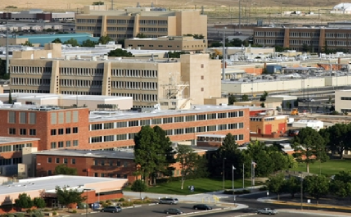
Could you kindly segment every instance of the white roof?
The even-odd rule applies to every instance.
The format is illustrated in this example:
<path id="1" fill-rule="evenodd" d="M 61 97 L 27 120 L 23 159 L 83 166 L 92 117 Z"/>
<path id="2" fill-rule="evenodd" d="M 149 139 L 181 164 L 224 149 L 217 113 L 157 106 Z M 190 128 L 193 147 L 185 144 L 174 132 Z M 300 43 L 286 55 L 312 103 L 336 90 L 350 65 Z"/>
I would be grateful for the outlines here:
<path id="1" fill-rule="evenodd" d="M 351 10 L 351 3 L 341 3 L 336 5 L 332 8 L 335 10 Z"/>

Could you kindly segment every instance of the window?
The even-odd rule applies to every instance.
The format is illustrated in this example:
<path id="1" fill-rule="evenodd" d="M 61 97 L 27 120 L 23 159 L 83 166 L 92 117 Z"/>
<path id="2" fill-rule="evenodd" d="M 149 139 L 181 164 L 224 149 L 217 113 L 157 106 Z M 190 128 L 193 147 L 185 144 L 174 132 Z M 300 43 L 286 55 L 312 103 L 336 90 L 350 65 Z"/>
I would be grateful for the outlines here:
<path id="1" fill-rule="evenodd" d="M 52 158 L 50 157 L 48 157 L 47 161 L 48 163 L 52 163 Z"/>
<path id="2" fill-rule="evenodd" d="M 104 136 L 104 142 L 113 141 L 114 141 L 114 135 L 107 135 L 109 136 Z"/>
<path id="3" fill-rule="evenodd" d="M 71 132 L 71 128 L 66 128 L 66 134 L 70 134 Z"/>
<path id="4" fill-rule="evenodd" d="M 26 113 L 24 112 L 19 112 L 19 123 L 22 124 L 26 124 Z"/>
<path id="5" fill-rule="evenodd" d="M 239 129 L 245 128 L 244 127 L 244 123 L 239 123 Z"/>
<path id="6" fill-rule="evenodd" d="M 91 126 L 91 130 L 101 130 L 102 128 L 102 124 L 92 124 Z"/>
<path id="7" fill-rule="evenodd" d="M 104 166 L 105 164 L 104 160 L 101 160 L 101 166 Z"/>
<path id="8" fill-rule="evenodd" d="M 229 118 L 232 117 L 238 117 L 238 112 L 228 112 L 228 116 Z"/>
<path id="9" fill-rule="evenodd" d="M 159 119 L 152 119 L 152 123 L 153 125 L 162 124 L 162 122 L 161 118 L 157 118 Z"/>
<path id="10" fill-rule="evenodd" d="M 58 122 L 59 124 L 63 124 L 64 122 L 64 112 L 59 112 L 58 115 Z"/>
<path id="11" fill-rule="evenodd" d="M 180 129 L 175 129 L 174 132 L 175 135 L 182 134 L 184 133 L 184 129 L 182 128 L 178 128 Z"/>
<path id="12" fill-rule="evenodd" d="M 168 117 L 170 118 L 163 118 L 163 124 L 172 123 L 173 123 L 172 118 L 173 117 Z"/>
<path id="13" fill-rule="evenodd" d="M 50 175 L 48 176 L 52 175 L 52 171 L 50 170 L 49 169 L 47 174 Z"/>
<path id="14" fill-rule="evenodd" d="M 243 111 L 239 111 L 239 117 L 243 117 L 244 116 L 244 112 Z"/>
<path id="15" fill-rule="evenodd" d="M 152 121 L 148 120 L 140 120 L 140 125 L 143 126 L 150 125 L 150 122 Z"/>
<path id="16" fill-rule="evenodd" d="M 61 148 L 65 146 L 63 144 L 65 143 L 63 141 L 59 141 L 58 144 L 58 148 Z"/>
<path id="17" fill-rule="evenodd" d="M 20 135 L 26 135 L 26 129 L 20 129 Z"/>
<path id="18" fill-rule="evenodd" d="M 56 148 L 56 142 L 51 142 L 51 148 L 54 149 Z"/>
<path id="19" fill-rule="evenodd" d="M 128 162 L 126 161 L 124 161 L 124 167 L 128 167 Z"/>
<path id="20" fill-rule="evenodd" d="M 201 89 L 202 93 L 204 90 L 203 86 Z"/>
<path id="21" fill-rule="evenodd" d="M 56 129 L 51 129 L 51 135 L 56 135 Z"/>
<path id="22" fill-rule="evenodd" d="M 67 164 L 68 163 L 68 159 L 66 158 L 64 158 L 63 161 L 64 164 Z"/>
<path id="23" fill-rule="evenodd" d="M 222 118 L 226 118 L 227 117 L 227 113 L 218 113 L 218 119 Z"/>
<path id="24" fill-rule="evenodd" d="M 185 118 L 187 122 L 190 121 L 195 121 L 195 116 L 193 115 L 189 116 L 186 116 Z"/>
<path id="25" fill-rule="evenodd" d="M 8 118 L 8 123 L 16 123 L 16 119 L 15 112 L 13 111 L 9 111 L 8 115 L 9 119 Z"/>
<path id="26" fill-rule="evenodd" d="M 218 130 L 226 130 L 227 129 L 227 125 L 225 124 L 220 124 L 222 125 L 218 125 Z"/>
<path id="27" fill-rule="evenodd" d="M 182 116 L 178 117 L 174 117 L 174 122 L 184 122 L 184 117 Z"/>
<path id="28" fill-rule="evenodd" d="M 202 114 L 203 115 L 197 115 L 197 120 L 206 120 L 206 115 Z"/>
<path id="29" fill-rule="evenodd" d="M 36 129 L 30 129 L 30 135 L 36 135 Z"/>
<path id="30" fill-rule="evenodd" d="M 137 120 L 135 121 L 129 121 L 129 127 L 138 126 L 139 126 L 139 124 Z"/>
<path id="31" fill-rule="evenodd" d="M 66 147 L 70 147 L 71 145 L 71 141 L 66 141 Z"/>
<path id="32" fill-rule="evenodd" d="M 78 122 L 78 111 L 73 111 L 73 122 L 76 122 L 74 123 Z"/>
<path id="33" fill-rule="evenodd" d="M 98 177 L 98 173 L 94 173 L 94 176 L 97 177 Z"/>
<path id="34" fill-rule="evenodd" d="M 120 161 L 117 161 L 117 167 L 121 166 L 121 165 Z"/>
<path id="35" fill-rule="evenodd" d="M 127 140 L 127 134 L 119 134 L 121 135 L 117 135 L 116 138 L 117 141 L 122 140 Z"/>
<path id="36" fill-rule="evenodd" d="M 60 159 L 58 158 L 56 158 L 56 162 L 57 164 L 60 163 Z"/>
<path id="37" fill-rule="evenodd" d="M 200 127 L 197 127 L 197 132 L 206 132 L 206 127 L 204 126 Z"/>
<path id="38" fill-rule="evenodd" d="M 73 140 L 73 146 L 78 146 L 78 140 Z"/>
<path id="39" fill-rule="evenodd" d="M 66 114 L 66 123 L 71 123 L 71 111 L 67 111 Z"/>
<path id="40" fill-rule="evenodd" d="M 16 133 L 16 129 L 14 128 L 9 128 L 9 134 L 11 135 L 15 135 Z"/>
<path id="41" fill-rule="evenodd" d="M 91 143 L 95 143 L 102 142 L 102 136 L 99 136 L 95 137 L 91 137 Z"/>
<path id="42" fill-rule="evenodd" d="M 207 126 L 207 131 L 216 131 L 216 125 L 211 125 L 213 126 Z"/>
<path id="43" fill-rule="evenodd" d="M 63 135 L 64 134 L 64 130 L 65 129 L 61 128 L 59 129 L 58 130 L 58 135 Z"/>
<path id="44" fill-rule="evenodd" d="M 207 120 L 214 119 L 216 119 L 216 113 L 211 113 L 213 114 L 207 114 Z"/>
<path id="45" fill-rule="evenodd" d="M 127 122 L 117 122 L 117 128 L 122 128 L 127 127 Z"/>
<path id="46" fill-rule="evenodd" d="M 78 133 L 78 127 L 73 127 L 73 133 Z"/>
<path id="47" fill-rule="evenodd" d="M 193 127 L 189 127 L 191 128 L 185 128 L 185 133 L 195 133 L 195 128 Z"/>
<path id="48" fill-rule="evenodd" d="M 56 124 L 57 122 L 57 113 L 51 113 L 51 124 Z"/>
<path id="49" fill-rule="evenodd" d="M 104 129 L 113 129 L 114 127 L 114 123 L 104 123 Z"/>
<path id="50" fill-rule="evenodd" d="M 71 160 L 71 164 L 76 164 L 76 160 L 74 158 L 72 159 Z"/>

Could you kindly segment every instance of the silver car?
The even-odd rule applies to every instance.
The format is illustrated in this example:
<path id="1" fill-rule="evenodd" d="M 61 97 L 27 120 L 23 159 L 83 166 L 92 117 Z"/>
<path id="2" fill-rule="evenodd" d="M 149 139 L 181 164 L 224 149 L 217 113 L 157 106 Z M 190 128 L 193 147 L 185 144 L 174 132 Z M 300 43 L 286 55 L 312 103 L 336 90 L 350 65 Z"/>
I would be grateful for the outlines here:
<path id="1" fill-rule="evenodd" d="M 176 198 L 162 198 L 159 200 L 159 204 L 177 204 L 178 203 L 178 199 Z"/>

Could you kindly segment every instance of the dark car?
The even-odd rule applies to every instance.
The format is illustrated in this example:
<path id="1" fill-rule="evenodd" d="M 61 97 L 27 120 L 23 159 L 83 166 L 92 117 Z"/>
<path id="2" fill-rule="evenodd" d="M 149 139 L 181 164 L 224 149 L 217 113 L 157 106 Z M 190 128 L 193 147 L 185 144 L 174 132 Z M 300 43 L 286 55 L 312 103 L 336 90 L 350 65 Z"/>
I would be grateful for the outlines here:
<path id="1" fill-rule="evenodd" d="M 198 210 L 212 210 L 212 207 L 209 206 L 205 204 L 196 204 L 198 205 L 194 205 L 193 208 L 193 209 Z"/>
<path id="2" fill-rule="evenodd" d="M 108 206 L 106 207 L 102 209 L 101 208 L 101 212 L 105 212 L 118 213 L 122 211 L 122 208 L 118 206 Z"/>
<path id="3" fill-rule="evenodd" d="M 177 204 L 178 203 L 178 199 L 176 198 L 162 198 L 159 200 L 159 204 Z"/>
<path id="4" fill-rule="evenodd" d="M 167 214 L 177 214 L 178 215 L 184 213 L 180 210 L 175 208 L 168 208 L 170 209 L 166 209 L 164 212 Z"/>

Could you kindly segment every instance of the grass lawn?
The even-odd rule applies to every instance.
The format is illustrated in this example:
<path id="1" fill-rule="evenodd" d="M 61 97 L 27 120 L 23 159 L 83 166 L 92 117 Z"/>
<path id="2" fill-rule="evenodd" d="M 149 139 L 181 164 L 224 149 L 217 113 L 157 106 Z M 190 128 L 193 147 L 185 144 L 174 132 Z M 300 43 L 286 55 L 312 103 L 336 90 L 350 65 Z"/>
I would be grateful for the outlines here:
<path id="1" fill-rule="evenodd" d="M 344 160 L 338 160 L 332 159 L 334 160 L 328 160 L 327 162 L 323 163 L 315 162 L 314 164 L 310 164 L 310 173 L 319 174 L 321 170 L 321 174 L 329 176 L 331 176 L 341 171 L 351 171 L 351 160 L 348 159 Z M 295 169 L 295 171 L 301 171 L 306 172 L 306 164 L 299 163 L 298 168 Z"/>
<path id="2" fill-rule="evenodd" d="M 177 180 L 174 180 L 167 183 L 168 182 L 162 182 L 157 184 L 157 186 L 151 187 L 148 188 L 147 192 L 153 193 L 174 194 L 182 195 L 195 194 L 207 192 L 211 192 L 221 190 L 223 189 L 223 183 L 222 179 L 201 178 L 199 179 L 186 180 L 184 184 L 184 188 L 182 191 L 181 186 L 181 181 Z M 235 180 L 235 188 L 242 188 L 242 179 Z M 225 183 L 225 188 L 227 189 L 231 189 L 232 187 L 232 181 L 230 180 L 226 180 Z M 190 186 L 193 185 L 195 189 L 193 193 L 189 191 L 188 186 Z M 245 186 L 249 187 L 250 186 L 250 182 L 246 181 L 245 182 Z M 130 190 L 130 187 L 123 189 L 126 190 Z"/>

